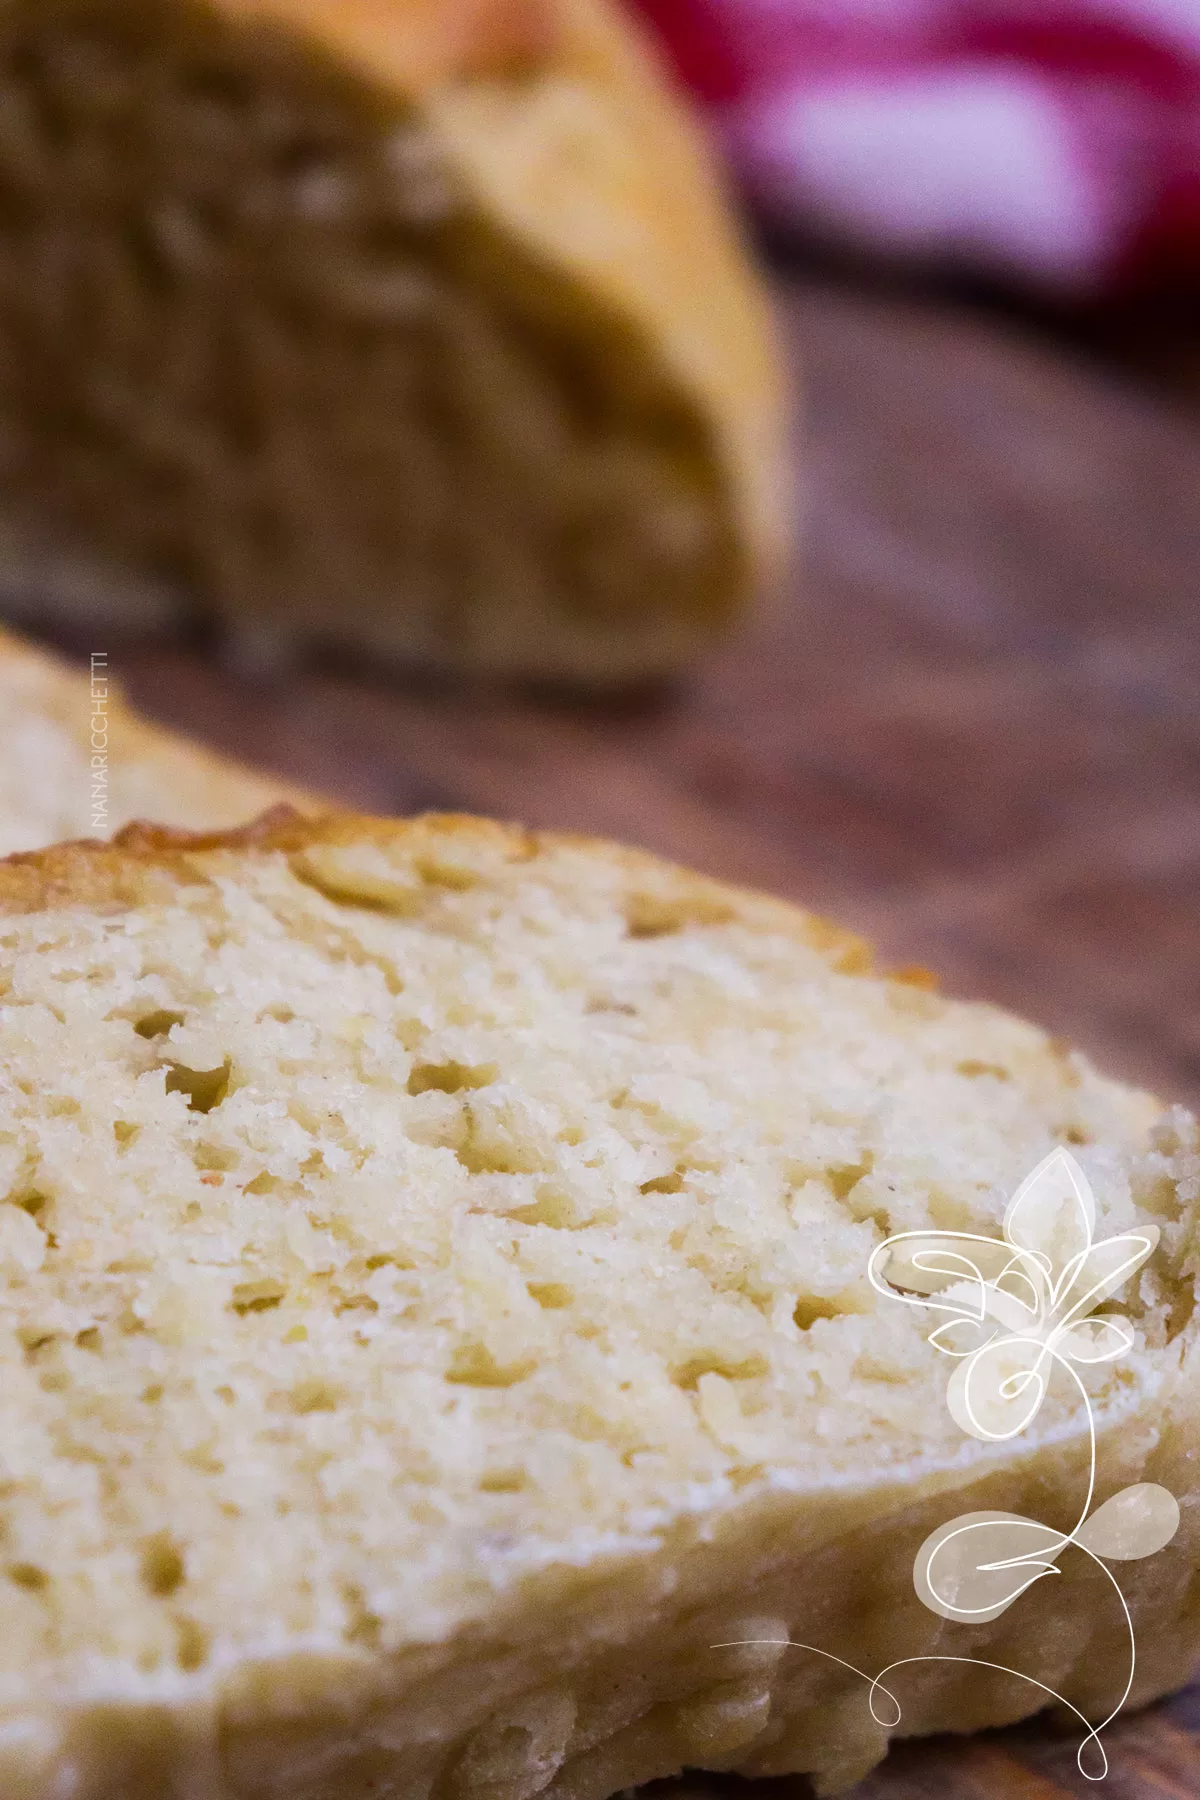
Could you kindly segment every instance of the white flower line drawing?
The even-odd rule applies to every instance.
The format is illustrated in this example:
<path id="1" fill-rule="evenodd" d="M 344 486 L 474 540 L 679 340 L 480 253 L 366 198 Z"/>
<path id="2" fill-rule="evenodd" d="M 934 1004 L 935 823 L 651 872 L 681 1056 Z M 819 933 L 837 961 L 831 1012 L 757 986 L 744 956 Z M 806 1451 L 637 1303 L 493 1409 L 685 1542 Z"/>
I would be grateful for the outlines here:
<path id="1" fill-rule="evenodd" d="M 1136 1638 L 1124 1594 L 1106 1562 L 1141 1559 L 1162 1549 L 1179 1529 L 1179 1507 L 1170 1491 L 1154 1483 L 1136 1483 L 1113 1495 L 1092 1514 L 1096 1471 L 1095 1423 L 1088 1393 L 1075 1365 L 1118 1360 L 1133 1344 L 1135 1335 L 1119 1314 L 1090 1315 L 1123 1286 L 1152 1253 L 1160 1235 L 1154 1226 L 1095 1242 L 1095 1200 L 1083 1169 L 1061 1146 L 1045 1158 L 1018 1188 L 1005 1211 L 1001 1239 L 965 1232 L 922 1230 L 894 1234 L 873 1250 L 867 1272 L 873 1287 L 885 1298 L 948 1316 L 926 1340 L 957 1363 L 947 1388 L 948 1411 L 966 1433 L 988 1443 L 1017 1437 L 1037 1417 L 1054 1367 L 1066 1371 L 1083 1401 L 1089 1436 L 1089 1473 L 1085 1501 L 1074 1529 L 1064 1533 L 1014 1513 L 968 1512 L 935 1529 L 923 1542 L 914 1561 L 913 1586 L 925 1606 L 950 1621 L 983 1623 L 996 1618 L 1041 1578 L 1058 1573 L 1057 1557 L 1074 1545 L 1102 1570 L 1119 1599 L 1129 1641 L 1129 1675 L 1115 1708 L 1095 1727 L 1075 1705 L 1032 1676 L 976 1657 L 928 1656 L 896 1659 L 873 1677 L 819 1647 L 786 1641 L 848 1668 L 868 1683 L 871 1716 L 888 1730 L 900 1723 L 901 1707 L 883 1681 L 895 1669 L 925 1661 L 968 1663 L 1026 1680 L 1076 1715 L 1086 1731 L 1075 1758 L 1082 1777 L 1099 1781 L 1108 1774 L 1108 1760 L 1100 1735 L 1120 1713 L 1131 1691 L 1136 1669 Z M 878 1694 L 886 1695 L 895 1716 L 883 1719 L 876 1709 Z M 1085 1767 L 1084 1755 L 1093 1744 L 1100 1760 L 1096 1773 Z"/>

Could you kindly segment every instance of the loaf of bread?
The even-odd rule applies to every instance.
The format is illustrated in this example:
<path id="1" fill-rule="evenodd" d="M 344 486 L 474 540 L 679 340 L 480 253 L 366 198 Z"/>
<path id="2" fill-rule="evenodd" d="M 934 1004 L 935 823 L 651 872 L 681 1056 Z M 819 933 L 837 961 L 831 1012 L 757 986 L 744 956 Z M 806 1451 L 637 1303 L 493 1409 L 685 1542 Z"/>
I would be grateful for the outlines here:
<path id="1" fill-rule="evenodd" d="M 103 837 L 132 820 L 146 817 L 184 828 L 237 826 L 277 803 L 311 804 L 297 790 L 237 765 L 142 721 L 123 701 L 105 660 L 82 672 L 0 630 L 0 855 L 86 835 Z"/>
<path id="2" fill-rule="evenodd" d="M 995 1235 L 1012 1189 L 1056 1145 L 1070 1143 L 1095 1192 L 1101 1234 L 1156 1227 L 1158 1248 L 1119 1300 L 1135 1337 L 1128 1356 L 1085 1372 L 1097 1434 L 1097 1501 L 1132 1482 L 1162 1483 L 1183 1506 L 1175 1542 L 1121 1575 L 1138 1641 L 1134 1702 L 1183 1681 L 1200 1642 L 1200 1423 L 1194 1283 L 1199 1162 L 1195 1121 L 1111 1082 L 1029 1024 L 871 971 L 861 942 L 798 911 L 610 846 L 461 819 L 276 821 L 206 838 L 135 827 L 114 845 L 67 845 L 1 863 L 0 1212 L 1 1791 L 7 1800 L 533 1800 L 593 1800 L 688 1765 L 753 1774 L 810 1771 L 826 1791 L 863 1773 L 898 1733 L 970 1729 L 1024 1716 L 1055 1692 L 1093 1718 L 1120 1699 L 1129 1645 L 1112 1586 L 1079 1552 L 994 1622 L 948 1625 L 913 1591 L 914 1552 L 943 1521 L 973 1509 L 1012 1510 L 1069 1531 L 1085 1495 L 1089 1431 L 1079 1395 L 1052 1383 L 1035 1425 L 1011 1443 L 965 1437 L 945 1407 L 945 1368 L 914 1309 L 880 1296 L 866 1271 L 885 1235 L 935 1226 Z M 903 1720 L 877 1722 L 861 1672 L 928 1655 L 891 1676 Z"/>
<path id="3" fill-rule="evenodd" d="M 338 643 L 387 661 L 609 684 L 661 675 L 708 641 L 743 606 L 779 538 L 780 402 L 766 306 L 695 130 L 647 46 L 613 0 L 0 0 L 4 128 L 0 143 L 9 271 L 0 298 L 5 583 L 14 598 L 147 619 L 183 604 L 218 621 L 256 659 L 304 642 Z"/>

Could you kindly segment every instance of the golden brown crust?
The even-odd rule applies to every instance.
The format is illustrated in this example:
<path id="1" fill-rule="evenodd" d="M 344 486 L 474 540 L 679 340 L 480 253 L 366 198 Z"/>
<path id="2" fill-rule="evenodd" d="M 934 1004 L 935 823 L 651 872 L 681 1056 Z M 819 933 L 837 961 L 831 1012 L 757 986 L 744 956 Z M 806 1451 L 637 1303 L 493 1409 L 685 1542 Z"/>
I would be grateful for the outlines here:
<path id="1" fill-rule="evenodd" d="M 318 820 L 309 821 L 292 805 L 282 802 L 240 827 L 210 832 L 197 832 L 135 820 L 107 840 L 79 839 L 0 858 L 0 913 L 13 915 L 54 908 L 81 907 L 96 910 L 119 910 L 136 906 L 155 892 L 168 892 L 174 884 L 198 878 L 185 853 L 254 847 L 288 851 L 323 839 Z"/>
<path id="2" fill-rule="evenodd" d="M 543 852 L 578 851 L 620 875 L 633 934 L 656 935 L 660 916 L 688 923 L 736 923 L 801 939 L 845 973 L 867 973 L 871 966 L 871 947 L 854 933 L 782 901 L 713 880 L 644 852 L 585 835 L 531 832 L 522 827 L 468 815 L 428 814 L 404 820 L 341 812 L 307 815 L 284 803 L 237 829 L 193 833 L 142 821 L 133 822 L 107 843 L 85 840 L 0 858 L 0 916 L 64 907 L 118 911 L 167 894 L 174 884 L 204 879 L 200 858 L 223 851 L 294 856 L 318 846 L 342 846 L 366 841 L 382 847 L 399 847 L 417 862 L 457 846 L 497 865 L 529 862 Z"/>

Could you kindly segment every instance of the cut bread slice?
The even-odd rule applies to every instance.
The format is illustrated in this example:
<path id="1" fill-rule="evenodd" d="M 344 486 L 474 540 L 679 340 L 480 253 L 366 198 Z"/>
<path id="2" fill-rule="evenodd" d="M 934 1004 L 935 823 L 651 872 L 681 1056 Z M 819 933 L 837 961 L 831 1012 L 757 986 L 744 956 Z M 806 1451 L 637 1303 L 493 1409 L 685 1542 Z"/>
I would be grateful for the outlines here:
<path id="1" fill-rule="evenodd" d="M 0 1634 L 0 1790 L 7 1800 L 533 1800 L 592 1800 L 688 1765 L 756 1773 L 810 1771 L 828 1789 L 866 1771 L 896 1733 L 967 1730 L 1036 1711 L 1051 1689 L 1094 1719 L 1119 1701 L 1129 1653 L 1119 1604 L 1102 1570 L 1076 1552 L 994 1623 L 948 1625 L 913 1592 L 914 1553 L 931 1531 L 965 1511 L 998 1508 L 1069 1530 L 1086 1497 L 1089 1428 L 1079 1393 L 1053 1382 L 1036 1422 L 1015 1442 L 980 1443 L 953 1424 L 926 1322 L 867 1281 L 868 1258 L 888 1233 L 934 1227 L 998 1235 L 1008 1195 L 1054 1146 L 1069 1142 L 1095 1191 L 1100 1235 L 1154 1224 L 1158 1248 L 1119 1298 L 1137 1338 L 1127 1357 L 1083 1372 L 1097 1426 L 1097 1501 L 1132 1482 L 1160 1482 L 1183 1506 L 1175 1542 L 1121 1574 L 1138 1640 L 1135 1702 L 1184 1681 L 1200 1641 L 1200 1420 L 1193 1299 L 1199 1159 L 1193 1119 L 1111 1082 L 1029 1024 L 871 971 L 863 944 L 803 913 L 611 846 L 461 819 L 326 818 L 203 837 L 135 829 L 114 846 L 68 845 L 0 864 L 0 1155 L 3 1159 L 0 1458 L 5 1629 Z M 859 1672 L 930 1655 L 892 1674 L 901 1722 L 877 1724 Z"/>
<path id="2" fill-rule="evenodd" d="M 287 802 L 314 810 L 317 804 L 286 784 L 233 763 L 141 720 L 124 702 L 102 659 L 88 674 L 0 630 L 0 855 L 86 835 L 102 837 L 137 818 L 151 818 L 176 827 L 218 829 L 242 824 L 272 805 Z"/>
<path id="3" fill-rule="evenodd" d="M 742 607 L 781 539 L 780 390 L 765 298 L 746 259 L 699 137 L 636 26 L 609 0 L 0 0 L 0 186 L 11 257 L 0 295 L 0 433 L 12 599 L 149 620 L 183 603 L 216 619 L 255 656 L 284 654 L 289 641 L 337 641 L 377 658 L 606 683 L 660 676 L 705 643 Z"/>

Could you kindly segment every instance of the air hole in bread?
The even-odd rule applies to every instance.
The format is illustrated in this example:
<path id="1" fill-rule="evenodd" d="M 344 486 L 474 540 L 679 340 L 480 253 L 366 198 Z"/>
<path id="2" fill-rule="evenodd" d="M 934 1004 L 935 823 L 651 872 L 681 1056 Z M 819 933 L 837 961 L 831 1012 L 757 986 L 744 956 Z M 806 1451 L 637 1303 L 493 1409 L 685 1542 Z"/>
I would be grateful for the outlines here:
<path id="1" fill-rule="evenodd" d="M 452 1384 L 492 1388 L 502 1388 L 515 1385 L 531 1373 L 535 1365 L 532 1361 L 524 1360 L 509 1365 L 498 1362 L 486 1345 L 480 1342 L 470 1342 L 459 1347 L 454 1353 L 446 1373 L 446 1380 Z"/>
<path id="2" fill-rule="evenodd" d="M 1195 1310 L 1196 1298 L 1194 1289 L 1190 1286 L 1181 1286 L 1176 1290 L 1168 1311 L 1165 1332 L 1165 1341 L 1169 1344 L 1181 1333 L 1191 1320 Z"/>
<path id="3" fill-rule="evenodd" d="M 868 1151 L 858 1162 L 832 1167 L 826 1170 L 825 1177 L 829 1187 L 835 1198 L 840 1202 L 846 1202 L 860 1181 L 872 1170 L 874 1161 L 873 1157 Z"/>
<path id="4" fill-rule="evenodd" d="M 595 1215 L 580 1206 L 577 1200 L 570 1191 L 552 1182 L 539 1184 L 534 1202 L 529 1205 L 513 1209 L 509 1216 L 520 1223 L 545 1226 L 557 1230 L 577 1230 L 594 1221 Z"/>
<path id="5" fill-rule="evenodd" d="M 345 1641 L 365 1649 L 377 1649 L 379 1645 L 382 1621 L 368 1606 L 362 1589 L 356 1584 L 347 1584 L 343 1591 L 348 1617 L 342 1633 Z"/>
<path id="6" fill-rule="evenodd" d="M 573 1299 L 573 1290 L 565 1284 L 556 1282 L 529 1282 L 526 1289 L 538 1305 L 547 1310 L 560 1310 L 569 1306 Z"/>
<path id="7" fill-rule="evenodd" d="M 505 1174 L 538 1173 L 544 1166 L 544 1160 L 536 1147 L 513 1141 L 506 1142 L 482 1138 L 472 1130 L 468 1119 L 466 1140 L 454 1151 L 458 1162 L 472 1174 Z M 512 1216 L 524 1217 L 533 1211 L 527 1207 Z M 540 1222 L 554 1222 L 547 1218 Z"/>
<path id="8" fill-rule="evenodd" d="M 238 1154 L 228 1147 L 207 1142 L 200 1142 L 194 1149 L 192 1159 L 195 1167 L 201 1171 L 214 1171 L 220 1173 L 227 1173 L 238 1165 Z"/>
<path id="9" fill-rule="evenodd" d="M 273 1278 L 264 1278 L 238 1284 L 234 1287 L 231 1302 L 234 1310 L 240 1315 L 268 1310 L 279 1305 L 288 1291 L 283 1283 Z"/>
<path id="10" fill-rule="evenodd" d="M 718 1352 L 709 1352 L 694 1356 L 671 1370 L 671 1378 L 679 1388 L 693 1391 L 705 1374 L 718 1374 L 731 1381 L 752 1379 L 764 1375 L 768 1367 L 765 1357 L 759 1354 L 741 1359 L 731 1359 L 728 1355 Z"/>
<path id="11" fill-rule="evenodd" d="M 819 1319 L 833 1319 L 843 1316 L 843 1310 L 834 1299 L 822 1296 L 800 1296 L 797 1301 L 792 1315 L 795 1324 L 800 1331 L 807 1331 Z"/>
<path id="12" fill-rule="evenodd" d="M 298 1382 L 290 1391 L 288 1402 L 292 1411 L 302 1415 L 320 1412 L 335 1412 L 343 1400 L 341 1390 L 333 1383 L 319 1376 L 314 1376 Z"/>
<path id="13" fill-rule="evenodd" d="M 5 1572 L 8 1578 L 17 1586 L 34 1593 L 44 1592 L 50 1584 L 50 1577 L 46 1571 L 38 1565 L 28 1562 L 17 1562 L 7 1566 Z"/>
<path id="14" fill-rule="evenodd" d="M 465 1090 L 477 1089 L 490 1085 L 498 1079 L 499 1072 L 496 1064 L 489 1062 L 477 1065 L 471 1065 L 453 1061 L 419 1064 L 414 1067 L 407 1083 L 408 1094 L 415 1096 L 433 1090 L 450 1094 Z"/>
<path id="15" fill-rule="evenodd" d="M 172 1595 L 185 1580 L 185 1564 L 183 1552 L 171 1535 L 165 1531 L 157 1533 L 145 1541 L 142 1548 L 139 1570 L 142 1583 L 150 1593 L 160 1597 Z"/>
<path id="16" fill-rule="evenodd" d="M 683 1186 L 683 1177 L 679 1170 L 675 1169 L 667 1173 L 650 1179 L 640 1185 L 639 1191 L 644 1195 L 655 1193 L 672 1194 L 680 1192 Z"/>
<path id="17" fill-rule="evenodd" d="M 185 1672 L 192 1672 L 202 1667 L 209 1658 L 211 1641 L 208 1633 L 197 1621 L 182 1615 L 175 1622 L 177 1646 L 176 1655 L 179 1668 Z"/>
<path id="18" fill-rule="evenodd" d="M 499 1469 L 485 1474 L 478 1483 L 479 1491 L 487 1493 L 519 1493 L 528 1486 L 528 1477 L 523 1469 Z"/>
<path id="19" fill-rule="evenodd" d="M 168 1064 L 165 1084 L 167 1093 L 176 1092 L 184 1094 L 190 1111 L 207 1115 L 224 1100 L 228 1091 L 232 1065 L 228 1057 L 220 1066 L 207 1070 L 197 1070 L 180 1063 Z"/>

